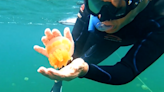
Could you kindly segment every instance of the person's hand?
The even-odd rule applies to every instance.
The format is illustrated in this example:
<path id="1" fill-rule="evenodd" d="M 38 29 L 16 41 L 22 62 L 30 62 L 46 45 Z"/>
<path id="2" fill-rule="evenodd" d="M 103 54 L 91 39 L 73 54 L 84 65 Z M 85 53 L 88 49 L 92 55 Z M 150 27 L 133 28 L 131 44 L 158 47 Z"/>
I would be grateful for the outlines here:
<path id="1" fill-rule="evenodd" d="M 88 64 L 86 62 L 85 63 L 83 59 L 79 58 L 78 58 L 74 60 L 68 65 L 59 70 L 53 69 L 55 68 L 50 68 L 40 67 L 38 70 L 38 72 L 47 77 L 53 80 L 59 81 L 63 80 L 65 81 L 69 81 L 76 78 L 76 77 L 80 77 L 85 75 L 87 73 L 88 69 Z"/>
<path id="2" fill-rule="evenodd" d="M 55 29 L 52 30 L 52 31 L 48 28 L 46 29 L 45 30 L 45 36 L 43 36 L 41 40 L 42 40 L 42 41 L 45 46 L 51 43 L 52 40 L 53 42 L 53 39 L 57 38 L 61 39 L 59 38 L 62 37 L 62 36 L 59 30 Z M 74 42 L 72 36 L 70 32 L 70 30 L 67 26 L 64 30 L 64 37 L 65 37 L 70 40 L 71 44 L 71 52 L 70 50 L 71 55 L 71 57 L 74 51 Z M 48 54 L 45 48 L 43 47 L 41 47 L 37 45 L 35 45 L 34 48 L 34 50 L 46 56 L 47 58 L 48 56 Z"/>

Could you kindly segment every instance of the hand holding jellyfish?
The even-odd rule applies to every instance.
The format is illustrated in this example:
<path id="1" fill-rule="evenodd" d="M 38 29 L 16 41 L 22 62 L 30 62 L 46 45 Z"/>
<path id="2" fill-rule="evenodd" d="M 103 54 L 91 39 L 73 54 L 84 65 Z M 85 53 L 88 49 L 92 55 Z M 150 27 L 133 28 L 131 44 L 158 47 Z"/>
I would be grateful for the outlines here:
<path id="1" fill-rule="evenodd" d="M 71 57 L 74 51 L 74 42 L 72 38 L 72 35 L 70 34 L 70 30 L 67 26 L 64 30 L 64 38 L 61 34 L 59 30 L 55 29 L 54 28 L 51 32 L 51 30 L 47 28 L 45 31 L 45 36 L 42 37 L 42 41 L 45 46 L 45 47 L 46 48 L 35 45 L 34 48 L 36 51 L 48 57 L 51 67 L 52 65 L 55 68 L 62 68 L 62 67 L 67 65 L 69 62 L 67 61 L 71 60 Z"/>

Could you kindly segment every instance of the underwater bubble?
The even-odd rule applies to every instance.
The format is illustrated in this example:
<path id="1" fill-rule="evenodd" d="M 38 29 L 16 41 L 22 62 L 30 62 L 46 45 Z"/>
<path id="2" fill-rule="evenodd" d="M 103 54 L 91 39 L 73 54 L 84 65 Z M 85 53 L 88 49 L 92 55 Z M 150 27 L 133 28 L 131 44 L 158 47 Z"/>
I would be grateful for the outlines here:
<path id="1" fill-rule="evenodd" d="M 17 84 L 13 83 L 12 82 L 12 86 L 15 86 Z"/>
<path id="2" fill-rule="evenodd" d="M 135 85 L 138 87 L 140 87 L 142 85 L 138 83 L 138 84 Z"/>
<path id="3" fill-rule="evenodd" d="M 27 77 L 25 77 L 24 80 L 27 81 L 30 79 Z"/>
<path id="4" fill-rule="evenodd" d="M 150 89 L 145 85 L 140 86 L 142 87 L 142 89 L 146 90 Z"/>
<path id="5" fill-rule="evenodd" d="M 143 78 L 145 81 L 148 80 L 146 77 Z"/>

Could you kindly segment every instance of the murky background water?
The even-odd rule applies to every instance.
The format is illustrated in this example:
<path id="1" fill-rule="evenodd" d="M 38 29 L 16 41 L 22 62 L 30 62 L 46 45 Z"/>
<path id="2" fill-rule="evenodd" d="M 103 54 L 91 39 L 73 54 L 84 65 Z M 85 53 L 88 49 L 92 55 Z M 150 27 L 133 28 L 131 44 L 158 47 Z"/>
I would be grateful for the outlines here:
<path id="1" fill-rule="evenodd" d="M 49 92 L 53 84 L 53 81 L 45 77 L 38 73 L 37 74 L 37 69 L 41 66 L 50 67 L 47 58 L 38 53 L 33 50 L 33 46 L 36 44 L 43 46 L 40 39 L 44 34 L 44 30 L 47 28 L 52 28 L 50 29 L 57 28 L 63 32 L 63 28 L 68 27 L 57 22 L 61 20 L 68 21 L 74 20 L 79 10 L 80 5 L 77 4 L 78 0 L 20 0 L 0 0 L 0 92 Z M 69 82 L 63 82 L 63 92 L 133 92 L 164 92 L 164 83 L 163 75 L 164 77 L 163 66 L 164 66 L 163 57 L 162 57 L 139 76 L 135 80 L 128 84 L 119 86 L 108 85 L 99 83 L 86 79 L 76 79 Z M 119 49 L 107 59 L 100 64 L 114 64 L 119 61 L 121 57 L 125 55 L 130 46 L 128 47 L 123 47 Z M 145 85 L 151 89 L 151 91 L 145 88 Z M 68 26 L 72 29 L 74 26 Z"/>

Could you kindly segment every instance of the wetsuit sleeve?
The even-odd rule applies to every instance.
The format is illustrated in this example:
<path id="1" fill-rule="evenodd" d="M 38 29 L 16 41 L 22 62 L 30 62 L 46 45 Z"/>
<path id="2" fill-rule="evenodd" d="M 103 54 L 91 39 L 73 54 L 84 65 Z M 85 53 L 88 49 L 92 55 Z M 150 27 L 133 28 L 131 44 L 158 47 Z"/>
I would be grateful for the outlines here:
<path id="1" fill-rule="evenodd" d="M 119 85 L 127 83 L 131 81 L 138 75 L 142 72 L 148 67 L 152 64 L 163 54 L 164 50 L 164 27 L 159 25 L 158 24 L 159 28 L 154 28 L 150 27 L 146 29 L 149 30 L 154 30 L 144 36 L 144 38 L 135 43 L 128 52 L 121 60 L 121 61 L 112 66 L 103 66 L 91 64 L 89 65 L 89 69 L 88 73 L 84 76 L 82 77 L 86 78 L 99 82 L 108 84 Z"/>

